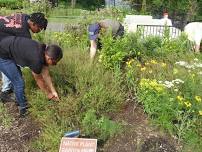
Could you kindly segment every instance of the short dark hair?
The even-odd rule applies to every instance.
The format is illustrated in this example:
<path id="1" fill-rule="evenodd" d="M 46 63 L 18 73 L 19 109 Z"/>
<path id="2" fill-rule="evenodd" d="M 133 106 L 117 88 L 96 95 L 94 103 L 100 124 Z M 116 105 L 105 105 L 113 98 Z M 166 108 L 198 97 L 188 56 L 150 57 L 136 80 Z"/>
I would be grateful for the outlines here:
<path id="1" fill-rule="evenodd" d="M 47 24 L 48 24 L 48 20 L 46 19 L 44 14 L 40 12 L 35 12 L 37 13 L 32 13 L 30 16 L 30 20 L 33 22 L 38 25 L 45 30 L 46 30 Z"/>
<path id="2" fill-rule="evenodd" d="M 45 50 L 48 56 L 52 58 L 56 61 L 58 61 L 63 57 L 63 53 L 61 48 L 57 45 L 49 45 L 45 48 L 47 49 Z"/>

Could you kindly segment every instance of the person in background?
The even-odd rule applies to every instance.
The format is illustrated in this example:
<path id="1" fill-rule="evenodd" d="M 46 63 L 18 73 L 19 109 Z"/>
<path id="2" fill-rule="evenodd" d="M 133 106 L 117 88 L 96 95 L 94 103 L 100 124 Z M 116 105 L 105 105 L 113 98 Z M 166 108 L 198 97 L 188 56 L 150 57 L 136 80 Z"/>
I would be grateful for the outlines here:
<path id="1" fill-rule="evenodd" d="M 200 53 L 200 45 L 202 38 L 202 22 L 192 22 L 188 24 L 187 24 L 184 29 L 184 31 L 187 35 L 189 40 L 194 43 L 194 47 L 193 49 L 196 53 Z"/>
<path id="2" fill-rule="evenodd" d="M 111 29 L 112 35 L 113 37 L 122 36 L 124 35 L 124 28 L 121 23 L 115 20 L 107 19 L 105 19 L 93 24 L 89 25 L 88 30 L 90 42 L 90 58 L 93 60 L 96 54 L 97 50 L 98 49 L 99 49 L 101 45 L 99 40 L 101 35 L 101 31 L 103 31 L 103 33 L 106 33 L 106 31 L 110 31 Z"/>
<path id="3" fill-rule="evenodd" d="M 0 39 L 1 39 L 7 36 L 19 36 L 29 38 L 31 39 L 31 35 L 30 30 L 34 33 L 39 33 L 42 29 L 46 30 L 46 29 L 48 22 L 43 13 L 37 12 L 35 13 L 33 13 L 30 15 L 20 13 L 16 13 L 9 16 L 0 16 Z M 0 99 L 4 101 L 8 101 L 12 100 L 11 96 L 8 96 L 13 92 L 11 83 L 9 79 L 3 74 L 2 75 L 2 87 L 0 97 Z"/>
<path id="4" fill-rule="evenodd" d="M 172 22 L 171 19 L 168 18 L 168 13 L 166 12 L 163 13 L 163 18 L 160 20 L 161 24 L 161 25 L 172 26 Z"/>
<path id="5" fill-rule="evenodd" d="M 52 82 L 48 69 L 50 65 L 56 65 L 60 61 L 63 56 L 62 50 L 59 46 L 55 45 L 49 45 L 41 44 L 38 42 L 27 38 L 21 37 L 11 36 L 7 36 L 0 41 L 0 71 L 4 73 L 8 77 L 11 82 L 13 86 L 17 102 L 19 106 L 19 110 L 20 116 L 25 116 L 27 112 L 27 108 L 28 108 L 24 90 L 25 86 L 20 67 L 29 67 L 36 82 L 40 89 L 46 94 L 47 98 L 53 100 L 58 101 L 59 97 L 57 92 Z"/>

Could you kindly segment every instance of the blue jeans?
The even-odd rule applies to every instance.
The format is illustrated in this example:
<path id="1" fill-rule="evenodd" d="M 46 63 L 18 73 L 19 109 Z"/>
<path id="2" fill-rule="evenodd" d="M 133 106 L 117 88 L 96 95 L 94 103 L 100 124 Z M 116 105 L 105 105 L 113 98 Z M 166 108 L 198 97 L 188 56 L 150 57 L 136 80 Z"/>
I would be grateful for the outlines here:
<path id="1" fill-rule="evenodd" d="M 4 73 L 9 79 L 11 82 L 14 89 L 15 94 L 16 98 L 17 101 L 20 107 L 20 109 L 21 109 L 25 108 L 27 104 L 27 100 L 26 99 L 24 90 L 25 86 L 24 81 L 22 77 L 22 74 L 19 66 L 17 66 L 13 60 L 4 59 L 0 58 L 0 71 Z"/>
<path id="2" fill-rule="evenodd" d="M 2 75 L 2 87 L 1 91 L 4 92 L 5 92 L 12 89 L 12 85 L 10 80 L 7 78 L 5 74 L 1 73 Z"/>

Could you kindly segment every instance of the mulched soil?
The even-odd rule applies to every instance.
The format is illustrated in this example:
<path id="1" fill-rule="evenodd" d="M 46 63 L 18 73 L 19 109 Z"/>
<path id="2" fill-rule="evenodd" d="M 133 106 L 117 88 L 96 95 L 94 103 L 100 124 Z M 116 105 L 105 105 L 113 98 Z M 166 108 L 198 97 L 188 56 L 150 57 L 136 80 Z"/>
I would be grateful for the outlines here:
<path id="1" fill-rule="evenodd" d="M 145 115 L 143 110 L 141 106 L 134 102 L 129 102 L 121 112 L 113 118 L 113 119 L 117 121 L 121 121 L 124 125 L 124 128 L 122 133 L 108 140 L 108 141 L 103 147 L 100 151 L 103 152 L 174 152 L 178 151 L 179 147 L 173 138 L 166 135 L 161 132 L 156 128 L 150 124 L 149 123 L 147 116 Z"/>
<path id="2" fill-rule="evenodd" d="M 40 133 L 40 128 L 35 122 L 29 115 L 23 118 L 21 118 L 19 117 L 19 113 L 16 104 L 13 102 L 9 102 L 4 104 L 8 111 L 8 112 L 13 118 L 11 127 L 7 128 L 1 124 L 0 125 L 0 152 L 34 152 L 36 151 L 32 151 L 30 145 L 29 146 L 30 142 L 31 141 L 37 137 Z"/>

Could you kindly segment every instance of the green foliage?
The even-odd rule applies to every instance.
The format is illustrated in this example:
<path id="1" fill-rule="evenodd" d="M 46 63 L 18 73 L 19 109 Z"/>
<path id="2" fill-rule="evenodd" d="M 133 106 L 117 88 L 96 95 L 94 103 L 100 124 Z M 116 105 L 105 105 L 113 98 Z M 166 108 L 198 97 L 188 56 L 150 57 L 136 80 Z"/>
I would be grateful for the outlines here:
<path id="1" fill-rule="evenodd" d="M 51 9 L 51 5 L 49 1 L 50 0 L 42 0 L 35 2 L 31 3 L 28 1 L 23 1 L 23 9 L 28 13 L 38 12 L 42 12 L 43 13 L 47 15 L 45 16 L 49 16 L 49 13 Z"/>
<path id="2" fill-rule="evenodd" d="M 53 123 L 52 121 L 51 126 L 46 126 L 44 130 L 43 129 L 43 134 L 41 134 L 40 138 L 39 136 L 39 140 L 36 140 L 36 141 L 32 143 L 32 147 L 33 145 L 37 150 L 44 151 L 53 152 L 58 151 L 58 145 L 59 145 L 61 140 L 62 130 L 57 124 L 56 125 L 54 121 Z"/>
<path id="3" fill-rule="evenodd" d="M 158 56 L 165 57 L 170 54 L 173 54 L 189 52 L 191 47 L 190 43 L 187 37 L 184 33 L 182 34 L 177 38 L 170 38 L 169 34 L 169 30 L 165 30 L 163 37 L 154 36 L 150 36 L 146 37 L 143 39 L 141 35 L 141 30 L 136 33 L 128 34 L 124 35 L 124 37 L 115 39 L 110 35 L 105 35 L 101 38 L 102 48 L 101 52 L 100 53 L 99 60 L 106 68 L 110 69 L 114 69 L 117 67 L 121 67 L 128 59 L 132 58 L 136 58 L 139 60 L 143 59 L 143 55 L 145 59 L 147 55 L 148 56 L 152 57 Z"/>
<path id="4" fill-rule="evenodd" d="M 23 5 L 22 0 L 0 0 L 0 7 L 4 7 L 12 9 L 17 9 L 22 8 L 22 3 Z"/>
<path id="5" fill-rule="evenodd" d="M 107 117 L 107 113 L 119 111 L 122 104 L 123 104 L 125 97 L 125 93 L 122 87 L 112 72 L 105 70 L 101 65 L 94 63 L 96 64 L 91 65 L 89 59 L 89 54 L 78 49 L 64 49 L 64 57 L 60 63 L 55 67 L 51 68 L 50 74 L 51 74 L 58 92 L 61 100 L 58 102 L 48 101 L 42 92 L 34 88 L 30 89 L 28 100 L 31 105 L 30 111 L 34 118 L 38 120 L 42 127 L 41 137 L 34 144 L 34 149 L 39 149 L 42 151 L 53 151 L 58 148 L 60 139 L 65 132 L 77 129 L 81 130 L 81 134 L 90 135 L 90 136 L 101 140 L 105 140 L 114 135 L 119 131 L 120 126 L 108 118 Z M 96 113 L 95 116 L 90 112 L 91 109 L 95 109 Z M 25 79 L 30 79 L 31 75 L 25 74 Z M 90 120 L 96 120 L 94 125 Z M 97 127 L 93 130 L 93 126 Z"/>
<path id="6" fill-rule="evenodd" d="M 168 37 L 164 37 L 161 44 L 161 48 L 160 46 L 157 51 L 161 52 L 162 54 L 177 53 L 184 53 L 190 51 L 190 43 L 186 36 L 186 35 L 183 34 L 178 37 L 179 38 L 173 39 L 169 39 Z"/>
<path id="7" fill-rule="evenodd" d="M 7 110 L 1 102 L 0 103 L 0 123 L 3 127 L 8 128 L 10 128 L 12 125 L 13 118 L 9 115 Z"/>
<path id="8" fill-rule="evenodd" d="M 22 70 L 23 76 L 26 76 L 25 84 L 26 88 L 25 88 L 27 93 L 31 93 L 31 90 L 34 88 L 36 88 L 36 84 L 34 78 L 32 76 L 31 70 L 27 68 L 23 68 Z"/>
<path id="9" fill-rule="evenodd" d="M 95 9 L 103 7 L 103 6 L 105 2 L 104 0 L 84 0 L 86 1 L 82 0 L 78 0 L 78 2 L 81 6 L 81 7 L 92 10 L 96 10 Z"/>
<path id="10" fill-rule="evenodd" d="M 201 100 L 200 91 L 202 86 L 199 74 L 201 69 L 199 60 L 190 54 L 179 54 L 178 58 L 174 57 L 172 52 L 172 56 L 167 54 L 167 58 L 163 57 L 163 60 L 147 59 L 143 65 L 142 65 L 137 61 L 133 59 L 127 62 L 127 77 L 130 85 L 136 88 L 139 101 L 144 107 L 145 112 L 152 118 L 154 122 L 165 129 L 171 134 L 173 134 L 177 136 L 179 142 L 183 141 L 187 144 L 196 145 L 194 146 L 198 147 L 197 142 L 201 140 L 200 131 L 201 126 L 202 104 Z M 191 142 L 186 142 L 188 138 L 191 134 L 194 135 Z"/>
<path id="11" fill-rule="evenodd" d="M 124 64 L 124 60 L 128 57 L 132 56 L 133 57 L 138 57 L 143 48 L 143 44 L 142 44 L 138 34 L 130 34 L 126 35 L 122 38 L 113 39 L 111 35 L 105 35 L 102 39 L 102 41 L 101 41 L 103 45 L 102 50 L 100 54 L 99 60 L 106 68 L 113 69 L 116 67 L 120 67 L 123 62 Z"/>
<path id="12" fill-rule="evenodd" d="M 103 84 L 97 84 L 97 85 L 90 88 L 89 89 L 84 95 L 80 102 L 83 110 L 85 110 L 89 108 L 94 107 L 99 115 L 104 112 L 108 112 L 116 110 L 117 105 L 119 105 L 121 101 L 118 100 L 121 98 L 117 93 L 119 92 L 116 92 L 116 88 L 113 87 L 108 90 L 108 88 L 107 90 Z"/>
<path id="13" fill-rule="evenodd" d="M 158 47 L 159 48 L 161 46 L 162 40 L 160 37 L 152 36 L 148 36 L 150 37 L 146 37 L 144 43 L 143 41 L 145 48 L 146 46 L 146 54 L 149 55 L 154 55 L 155 57 L 155 50 L 156 52 Z"/>
<path id="14" fill-rule="evenodd" d="M 114 122 L 110 120 L 106 117 L 103 116 L 99 119 L 97 118 L 95 110 L 88 110 L 85 115 L 84 119 L 82 121 L 82 125 L 84 126 L 84 130 L 87 136 L 98 136 L 100 140 L 106 141 L 109 137 L 111 137 L 117 133 L 118 132 L 120 132 L 121 126 Z"/>
<path id="15" fill-rule="evenodd" d="M 82 49 L 86 49 L 88 45 L 89 42 L 87 32 L 87 26 L 86 22 L 84 23 L 79 23 L 75 26 L 76 25 L 71 25 L 71 24 L 66 26 L 64 32 L 51 32 L 51 31 L 36 33 L 38 34 L 33 34 L 33 39 L 37 40 L 41 42 L 48 43 L 48 44 L 53 43 L 57 44 L 64 48 L 71 48 L 76 46 Z"/>

